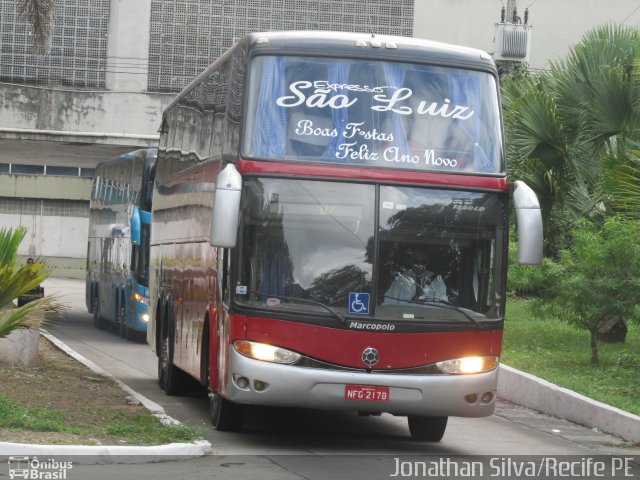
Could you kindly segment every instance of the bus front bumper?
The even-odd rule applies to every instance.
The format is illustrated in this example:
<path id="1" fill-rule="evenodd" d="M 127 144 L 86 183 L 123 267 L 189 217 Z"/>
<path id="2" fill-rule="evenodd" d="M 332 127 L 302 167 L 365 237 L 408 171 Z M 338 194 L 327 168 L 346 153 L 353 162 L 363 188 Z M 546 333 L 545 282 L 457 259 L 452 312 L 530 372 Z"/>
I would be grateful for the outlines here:
<path id="1" fill-rule="evenodd" d="M 230 353 L 226 397 L 233 402 L 244 404 L 297 407 L 331 410 L 351 410 L 369 412 L 384 412 L 401 415 L 480 417 L 491 415 L 495 409 L 495 394 L 497 386 L 498 368 L 485 373 L 466 375 L 416 375 L 356 372 L 300 367 L 260 361 L 246 357 L 231 349 Z M 358 400 L 348 398 L 347 390 L 353 390 L 353 386 L 374 386 L 383 388 L 374 390 L 388 392 L 383 400 Z"/>

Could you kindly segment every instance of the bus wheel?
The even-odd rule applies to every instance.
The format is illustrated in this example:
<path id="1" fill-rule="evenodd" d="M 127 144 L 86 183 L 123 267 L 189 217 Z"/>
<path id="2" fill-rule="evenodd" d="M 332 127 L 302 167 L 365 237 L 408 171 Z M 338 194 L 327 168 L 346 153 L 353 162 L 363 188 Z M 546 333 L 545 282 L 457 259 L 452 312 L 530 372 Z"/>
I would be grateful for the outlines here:
<path id="1" fill-rule="evenodd" d="M 102 327 L 102 321 L 100 317 L 100 312 L 99 303 L 97 295 L 96 295 L 92 297 L 93 324 L 94 323 L 95 328 L 101 329 Z"/>
<path id="2" fill-rule="evenodd" d="M 435 442 L 439 442 L 444 435 L 447 425 L 448 417 L 424 416 L 416 416 L 410 415 L 408 418 L 408 423 L 410 432 L 413 439 L 421 441 Z"/>
<path id="3" fill-rule="evenodd" d="M 187 378 L 185 373 L 173 364 L 173 346 L 168 336 L 164 336 L 162 341 L 160 354 L 158 358 L 158 378 L 160 386 L 164 389 L 167 395 L 178 395 L 184 392 L 187 382 Z"/>
<path id="4" fill-rule="evenodd" d="M 244 406 L 232 402 L 215 393 L 209 393 L 210 412 L 211 422 L 214 428 L 219 431 L 235 431 L 240 429 L 244 420 Z"/>
<path id="5" fill-rule="evenodd" d="M 126 338 L 128 328 L 125 323 L 125 313 L 126 315 L 125 306 L 120 302 L 117 307 L 117 325 L 119 330 L 119 334 L 121 338 Z"/>

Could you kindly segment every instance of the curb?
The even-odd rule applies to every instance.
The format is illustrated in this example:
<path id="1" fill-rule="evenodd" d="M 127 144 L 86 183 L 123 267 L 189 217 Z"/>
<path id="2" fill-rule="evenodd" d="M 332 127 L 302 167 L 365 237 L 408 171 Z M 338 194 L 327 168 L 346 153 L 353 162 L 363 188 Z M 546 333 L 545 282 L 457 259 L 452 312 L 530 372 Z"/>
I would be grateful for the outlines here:
<path id="1" fill-rule="evenodd" d="M 117 446 L 49 445 L 27 444 L 0 442 L 1 457 L 10 456 L 52 456 L 74 456 L 74 463 L 81 464 L 148 463 L 169 460 L 194 458 L 209 455 L 213 451 L 210 442 L 202 440 L 191 443 L 177 443 L 153 446 Z M 171 425 L 178 425 L 182 423 L 167 415 L 163 407 L 140 394 L 124 383 L 91 361 L 79 354 L 57 338 L 44 330 L 39 332 L 60 350 L 84 365 L 95 373 L 109 378 L 138 401 L 153 415 L 159 418 L 162 423 Z"/>
<path id="2" fill-rule="evenodd" d="M 101 464 L 135 464 L 159 462 L 174 460 L 184 460 L 203 456 L 211 453 L 211 444 L 207 441 L 198 441 L 190 444 L 180 443 L 168 444 L 156 446 L 97 446 L 21 444 L 0 442 L 0 462 L 6 461 L 6 457 L 16 456 L 43 457 L 72 457 L 73 463 L 86 465 Z"/>
<path id="3" fill-rule="evenodd" d="M 640 417 L 592 399 L 565 388 L 561 387 L 535 376 L 502 364 L 499 368 L 497 395 L 503 399 L 555 417 L 567 420 L 590 428 L 594 428 L 629 441 L 635 442 L 640 440 Z"/>

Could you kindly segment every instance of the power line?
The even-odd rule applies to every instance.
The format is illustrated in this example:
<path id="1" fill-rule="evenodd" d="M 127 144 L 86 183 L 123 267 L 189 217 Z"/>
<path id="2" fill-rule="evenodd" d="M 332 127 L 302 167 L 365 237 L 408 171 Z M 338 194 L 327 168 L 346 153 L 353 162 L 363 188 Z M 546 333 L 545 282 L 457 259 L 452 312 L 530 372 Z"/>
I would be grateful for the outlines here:
<path id="1" fill-rule="evenodd" d="M 634 14 L 640 9 L 640 6 L 638 6 L 628 15 L 625 18 L 621 23 L 623 24 Z"/>

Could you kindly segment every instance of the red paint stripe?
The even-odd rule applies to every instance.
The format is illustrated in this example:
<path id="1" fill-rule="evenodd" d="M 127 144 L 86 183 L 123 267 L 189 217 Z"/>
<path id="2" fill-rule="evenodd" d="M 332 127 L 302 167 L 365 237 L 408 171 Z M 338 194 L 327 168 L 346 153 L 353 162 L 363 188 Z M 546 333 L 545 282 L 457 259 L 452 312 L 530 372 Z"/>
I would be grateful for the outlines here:
<path id="1" fill-rule="evenodd" d="M 466 332 L 398 333 L 364 332 L 331 328 L 274 319 L 242 316 L 234 316 L 234 323 L 246 325 L 246 339 L 287 348 L 319 360 L 348 367 L 363 368 L 361 356 L 366 347 L 375 347 L 380 353 L 380 363 L 376 369 L 387 369 L 406 368 L 434 363 L 438 361 L 474 355 L 501 355 L 502 331 Z"/>
<path id="2" fill-rule="evenodd" d="M 258 174 L 274 174 L 328 178 L 369 180 L 379 182 L 421 183 L 431 185 L 489 189 L 506 191 L 508 187 L 507 177 L 490 177 L 470 175 L 409 171 L 390 169 L 361 168 L 350 166 L 322 165 L 306 163 L 290 163 L 266 161 L 256 161 L 239 159 L 237 166 L 238 170 L 241 174 L 253 173 Z"/>

